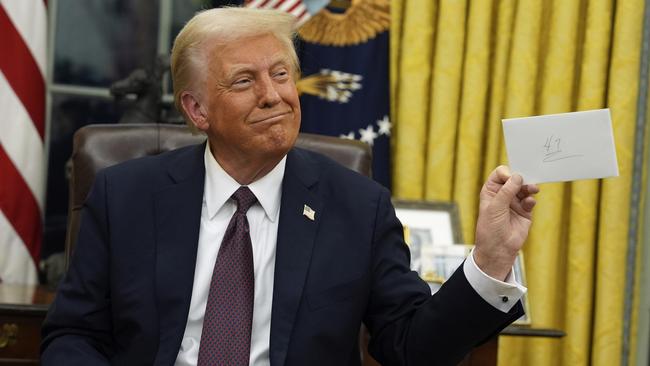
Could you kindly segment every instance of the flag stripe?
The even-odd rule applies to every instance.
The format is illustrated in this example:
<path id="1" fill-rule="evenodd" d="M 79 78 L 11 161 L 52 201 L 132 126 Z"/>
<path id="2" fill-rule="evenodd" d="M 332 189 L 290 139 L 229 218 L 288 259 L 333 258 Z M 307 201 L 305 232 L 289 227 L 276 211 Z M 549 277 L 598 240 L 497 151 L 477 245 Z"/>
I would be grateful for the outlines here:
<path id="1" fill-rule="evenodd" d="M 45 172 L 43 168 L 45 160 L 44 146 L 36 129 L 23 105 L 13 91 L 2 73 L 0 73 L 0 111 L 2 111 L 2 118 L 0 118 L 0 145 L 4 147 L 6 153 L 28 185 L 39 206 L 42 210 L 44 206 L 44 198 Z"/>
<path id="2" fill-rule="evenodd" d="M 296 3 L 300 4 L 302 3 L 301 0 L 289 0 L 285 1 L 282 1 L 282 3 L 276 5 L 275 8 L 281 10 L 285 12 L 290 13 L 289 8 L 293 8 Z"/>
<path id="3" fill-rule="evenodd" d="M 38 283 L 37 264 L 40 259 L 40 250 L 42 238 L 42 211 L 44 199 L 45 171 L 44 139 L 45 133 L 45 93 L 47 2 L 42 0 L 0 0 L 0 67 L 0 159 L 0 278 L 3 282 L 30 284 Z"/>
<path id="4" fill-rule="evenodd" d="M 300 6 L 303 5 L 304 8 L 304 6 L 302 2 L 299 1 L 297 2 L 286 11 L 290 13 L 291 13 L 295 10 Z"/>
<path id="5" fill-rule="evenodd" d="M 10 0 L 0 0 L 1 7 L 3 7 L 12 23 L 17 30 L 36 62 L 42 75 L 46 75 L 46 40 L 47 12 L 46 7 L 42 0 L 24 0 L 20 1 Z"/>
<path id="6" fill-rule="evenodd" d="M 0 147 L 0 170 L 3 176 L 2 180 L 3 184 L 0 187 L 0 211 L 2 211 L 16 232 L 28 249 L 35 263 L 38 263 L 38 256 L 40 252 L 41 236 L 41 218 L 39 208 L 29 188 L 9 158 L 2 145 Z"/>
<path id="7" fill-rule="evenodd" d="M 3 7 L 4 6 L 0 6 L 0 40 L 0 54 L 4 55 L 0 60 L 0 72 L 2 72 L 29 114 L 42 140 L 44 139 L 45 119 L 45 85 L 44 78 L 25 43 L 9 18 Z"/>
<path id="8" fill-rule="evenodd" d="M 295 17 L 298 19 L 299 26 L 303 24 L 311 17 L 306 7 L 305 7 L 300 14 Z"/>
<path id="9" fill-rule="evenodd" d="M 0 253 L 3 253 L 0 257 L 0 279 L 5 283 L 38 284 L 37 268 L 32 257 L 26 247 L 5 216 L 0 210 Z"/>
<path id="10" fill-rule="evenodd" d="M 252 8 L 256 8 L 275 9 L 283 11 L 296 17 L 296 27 L 298 28 L 308 20 L 311 16 L 303 0 L 252 0 L 246 2 L 246 6 Z"/>

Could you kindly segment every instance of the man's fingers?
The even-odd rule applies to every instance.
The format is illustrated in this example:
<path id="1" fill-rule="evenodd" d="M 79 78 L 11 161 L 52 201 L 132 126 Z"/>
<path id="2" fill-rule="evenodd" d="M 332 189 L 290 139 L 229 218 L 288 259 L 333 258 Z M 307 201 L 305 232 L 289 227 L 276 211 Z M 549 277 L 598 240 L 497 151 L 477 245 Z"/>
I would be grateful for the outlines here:
<path id="1" fill-rule="evenodd" d="M 494 169 L 490 174 L 486 182 L 487 185 L 502 185 L 510 178 L 511 174 L 508 166 L 502 165 Z"/>
<path id="2" fill-rule="evenodd" d="M 532 219 L 532 210 L 536 204 L 536 200 L 531 196 L 529 196 L 522 200 L 514 199 L 510 202 L 509 208 L 515 212 L 520 216 L 528 219 Z"/>
<path id="3" fill-rule="evenodd" d="M 482 194 L 489 192 L 488 196 L 492 196 L 496 195 L 503 185 L 508 179 L 510 176 L 510 171 L 508 167 L 503 165 L 494 169 L 490 174 L 481 191 Z M 483 198 L 488 198 L 486 197 L 480 197 Z"/>
<path id="4" fill-rule="evenodd" d="M 526 197 L 525 199 L 521 201 L 521 207 L 526 211 L 530 213 L 536 204 L 536 200 L 532 197 Z"/>
<path id="5" fill-rule="evenodd" d="M 517 174 L 513 174 L 505 183 L 497 193 L 494 199 L 499 202 L 506 207 L 508 207 L 520 190 L 523 182 L 523 180 L 521 176 Z"/>
<path id="6" fill-rule="evenodd" d="M 503 184 L 511 177 L 511 173 L 509 167 L 504 165 L 501 165 L 496 168 L 494 172 L 495 173 L 495 177 L 496 179 L 494 180 L 496 183 Z"/>
<path id="7" fill-rule="evenodd" d="M 528 196 L 536 194 L 540 191 L 537 185 L 533 184 L 528 184 L 530 185 L 524 185 L 516 196 L 520 199 L 523 199 Z"/>

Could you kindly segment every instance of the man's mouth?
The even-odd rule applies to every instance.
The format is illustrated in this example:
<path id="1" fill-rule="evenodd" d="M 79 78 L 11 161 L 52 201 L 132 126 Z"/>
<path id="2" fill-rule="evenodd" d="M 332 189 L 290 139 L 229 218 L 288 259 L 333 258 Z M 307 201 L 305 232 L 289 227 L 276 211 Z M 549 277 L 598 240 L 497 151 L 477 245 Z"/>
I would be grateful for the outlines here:
<path id="1" fill-rule="evenodd" d="M 286 115 L 290 113 L 290 111 L 285 111 L 287 112 L 274 113 L 269 115 L 262 118 L 258 118 L 258 119 L 252 121 L 251 124 L 264 123 L 272 123 L 281 121 Z"/>

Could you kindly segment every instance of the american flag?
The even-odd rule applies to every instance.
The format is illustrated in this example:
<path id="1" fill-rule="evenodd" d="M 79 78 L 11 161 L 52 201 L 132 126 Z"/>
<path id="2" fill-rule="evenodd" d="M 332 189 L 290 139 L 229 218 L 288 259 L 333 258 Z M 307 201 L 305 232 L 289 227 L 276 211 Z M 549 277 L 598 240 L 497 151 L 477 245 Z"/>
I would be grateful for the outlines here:
<path id="1" fill-rule="evenodd" d="M 246 0 L 244 6 L 254 8 L 275 9 L 284 11 L 295 16 L 296 18 L 296 27 L 299 27 L 307 21 L 311 16 L 303 0 Z"/>
<path id="2" fill-rule="evenodd" d="M 0 0 L 0 86 L 0 275 L 0 279 L 5 283 L 38 283 L 37 264 L 40 254 L 45 184 L 45 95 L 47 4 L 45 0 Z"/>

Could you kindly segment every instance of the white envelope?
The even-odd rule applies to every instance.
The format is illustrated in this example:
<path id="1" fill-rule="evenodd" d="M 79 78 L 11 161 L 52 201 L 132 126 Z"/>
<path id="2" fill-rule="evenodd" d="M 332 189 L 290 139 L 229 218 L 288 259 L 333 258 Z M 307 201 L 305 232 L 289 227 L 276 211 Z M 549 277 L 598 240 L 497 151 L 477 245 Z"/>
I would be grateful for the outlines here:
<path id="1" fill-rule="evenodd" d="M 619 175 L 609 108 L 588 111 L 507 119 L 502 120 L 508 158 L 511 170 L 522 175 L 525 183 L 540 183 L 611 177 Z"/>

